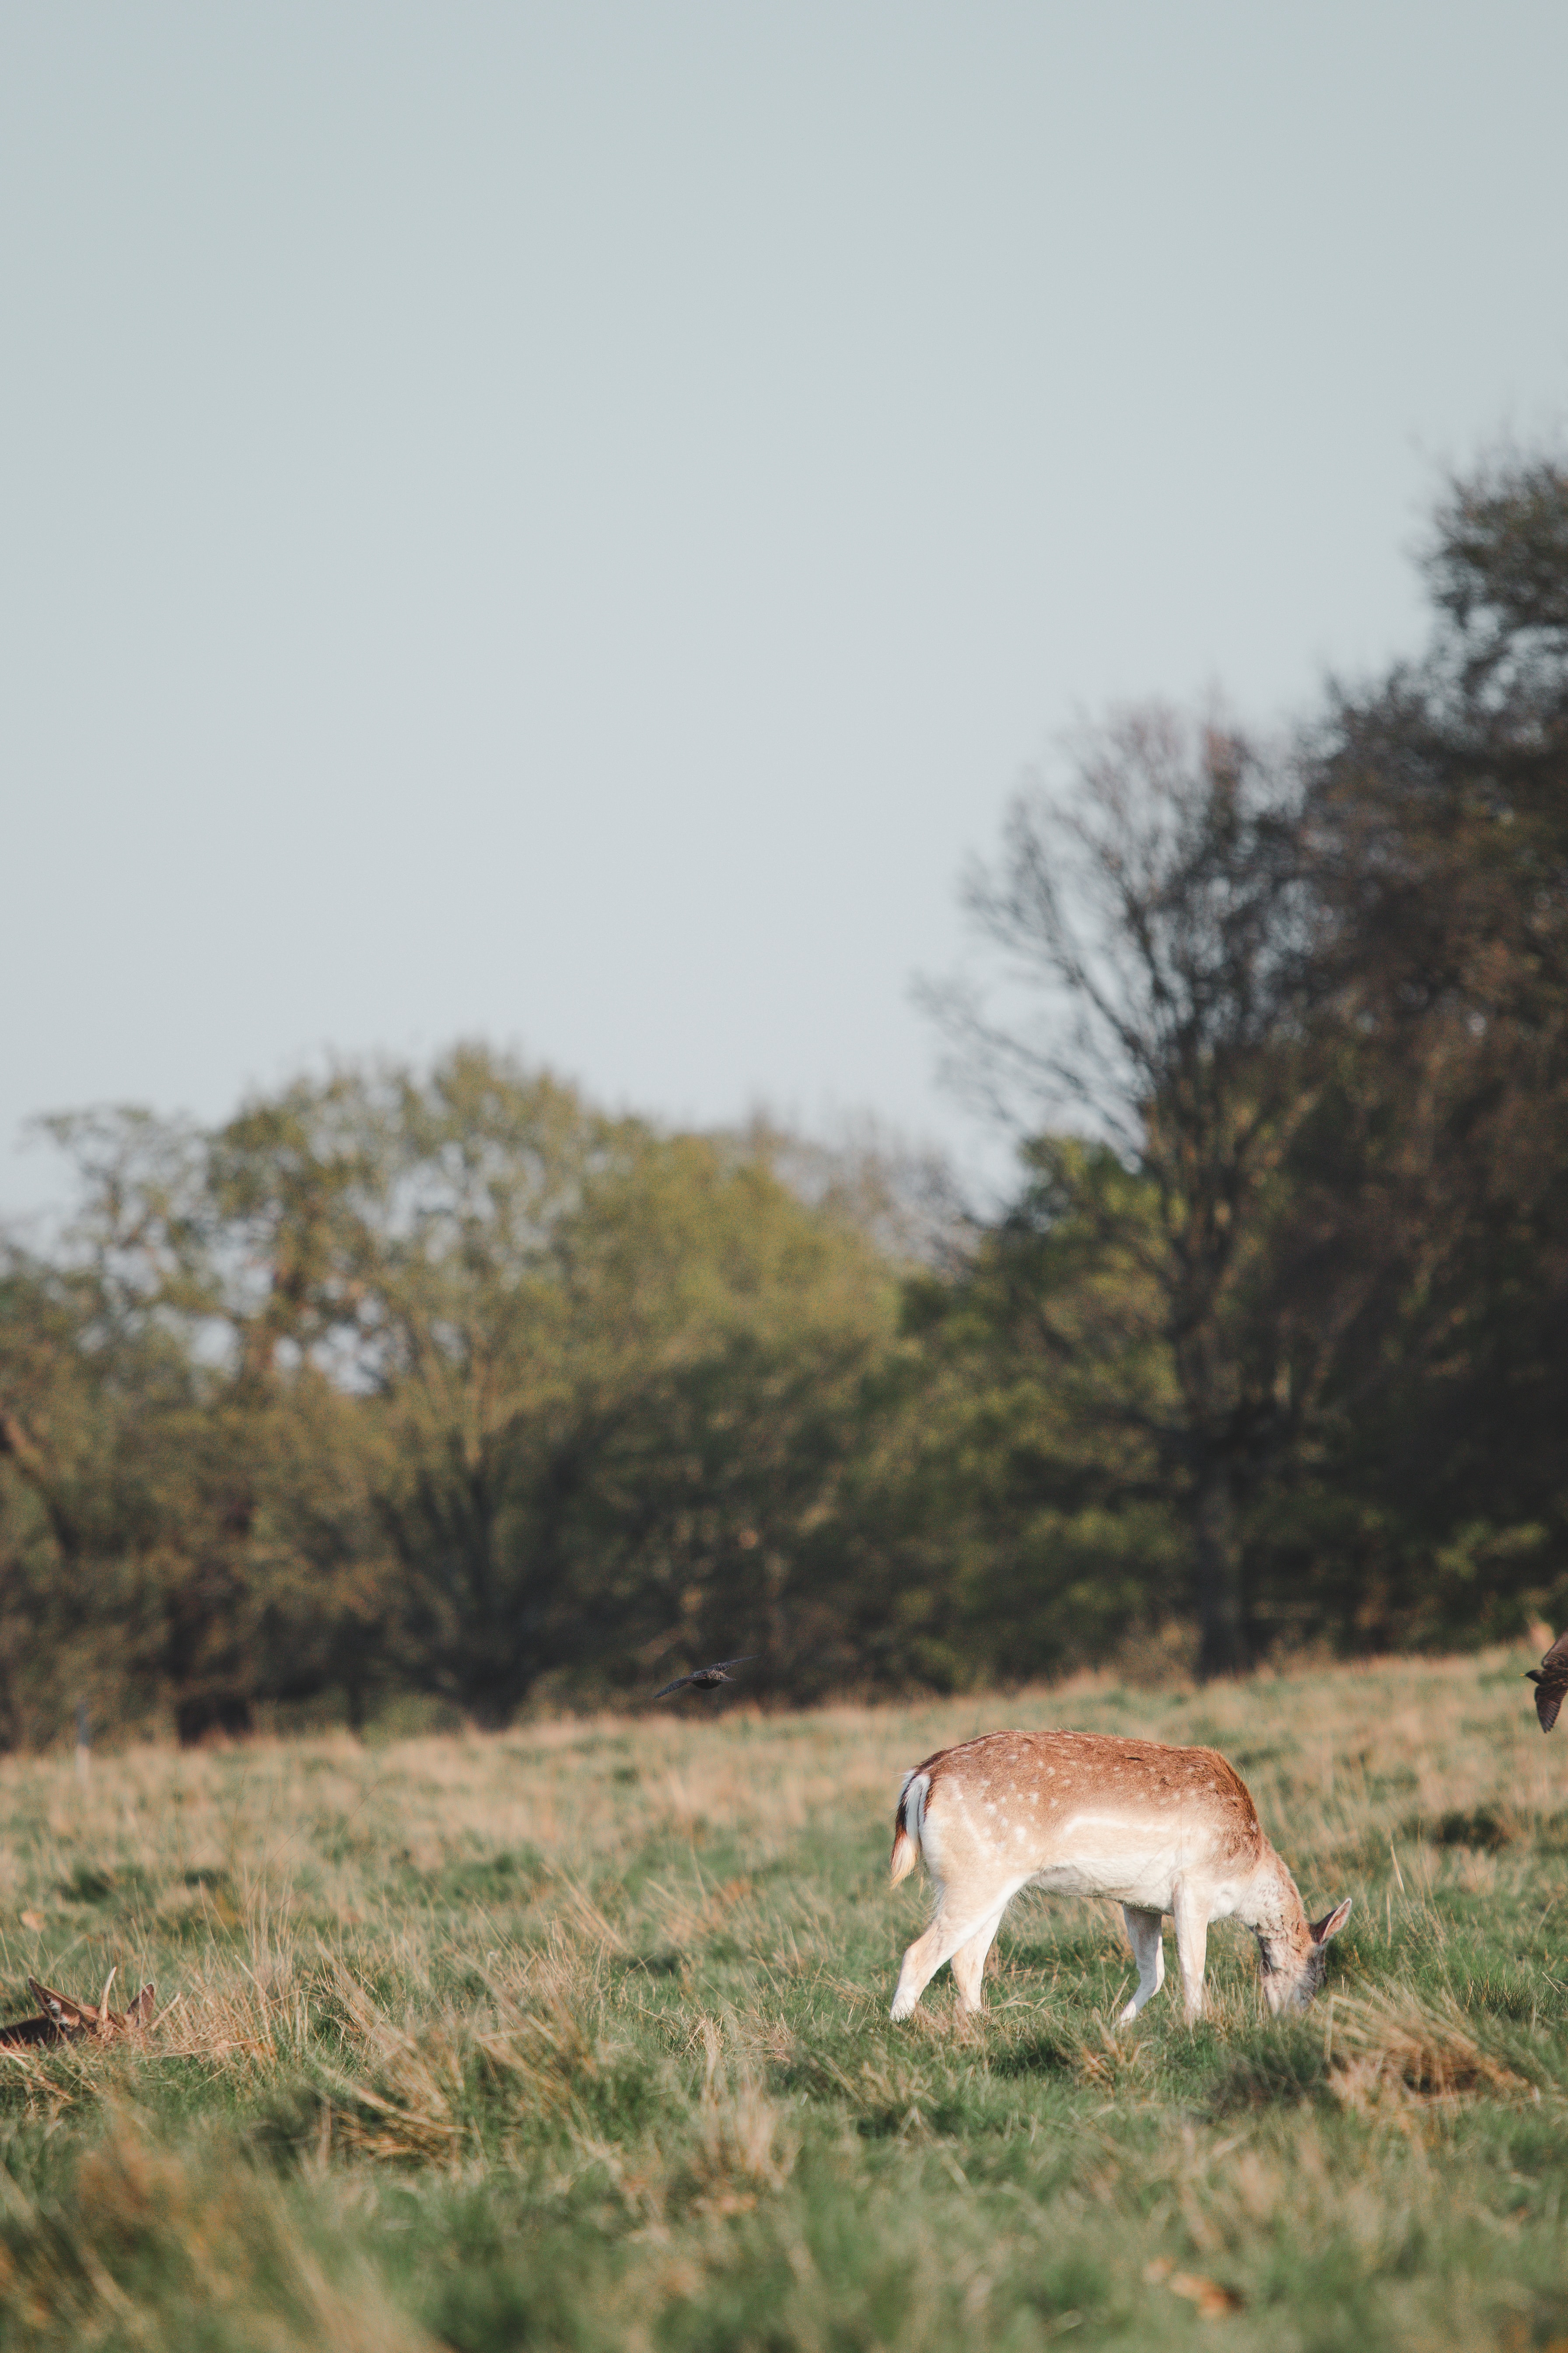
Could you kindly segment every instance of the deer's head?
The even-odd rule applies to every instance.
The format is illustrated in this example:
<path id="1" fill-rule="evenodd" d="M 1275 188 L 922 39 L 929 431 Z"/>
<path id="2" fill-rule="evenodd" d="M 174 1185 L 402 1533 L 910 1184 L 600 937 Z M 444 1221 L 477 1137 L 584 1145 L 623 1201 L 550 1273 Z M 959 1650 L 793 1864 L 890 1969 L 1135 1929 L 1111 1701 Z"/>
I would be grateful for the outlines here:
<path id="1" fill-rule="evenodd" d="M 1263 1990 L 1272 2015 L 1306 2010 L 1321 1988 L 1326 1973 L 1326 1946 L 1345 1924 L 1352 1908 L 1352 1899 L 1347 1898 L 1317 1923 L 1304 1923 L 1296 1936 L 1258 1936 Z"/>

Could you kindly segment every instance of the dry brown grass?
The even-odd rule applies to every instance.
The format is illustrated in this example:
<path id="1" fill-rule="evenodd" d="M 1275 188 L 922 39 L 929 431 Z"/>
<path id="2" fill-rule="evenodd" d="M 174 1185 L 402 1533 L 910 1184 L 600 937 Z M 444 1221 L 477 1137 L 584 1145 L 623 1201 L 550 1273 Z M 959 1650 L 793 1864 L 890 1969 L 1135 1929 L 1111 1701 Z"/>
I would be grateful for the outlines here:
<path id="1" fill-rule="evenodd" d="M 1332 2002 L 1325 2030 L 1332 2052 L 1331 2080 L 1340 2096 L 1352 2105 L 1393 2093 L 1429 2099 L 1451 2099 L 1466 2095 L 1540 2099 L 1540 2088 L 1479 2039 L 1474 2017 L 1464 2010 L 1451 1992 L 1426 1996 L 1406 1984 L 1359 1996 L 1342 1996 Z"/>

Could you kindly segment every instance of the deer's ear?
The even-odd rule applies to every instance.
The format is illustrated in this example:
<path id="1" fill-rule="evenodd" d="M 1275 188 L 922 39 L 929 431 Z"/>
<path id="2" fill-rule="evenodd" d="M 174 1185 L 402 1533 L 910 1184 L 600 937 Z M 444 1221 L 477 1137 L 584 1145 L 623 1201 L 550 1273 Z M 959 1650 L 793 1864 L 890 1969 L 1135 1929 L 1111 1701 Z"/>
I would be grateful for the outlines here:
<path id="1" fill-rule="evenodd" d="M 127 2013 L 129 2022 L 144 2027 L 152 2021 L 155 2006 L 155 1989 L 153 1983 L 144 1984 Z"/>
<path id="2" fill-rule="evenodd" d="M 1352 1899 L 1346 1898 L 1319 1922 L 1310 1925 L 1310 1934 L 1315 1945 L 1322 1946 L 1334 1936 L 1344 1925 L 1351 1913 Z"/>
<path id="3" fill-rule="evenodd" d="M 29 1976 L 27 1982 L 32 1992 L 50 2019 L 64 2030 L 79 2027 L 97 2014 L 70 1999 L 49 1989 Z"/>

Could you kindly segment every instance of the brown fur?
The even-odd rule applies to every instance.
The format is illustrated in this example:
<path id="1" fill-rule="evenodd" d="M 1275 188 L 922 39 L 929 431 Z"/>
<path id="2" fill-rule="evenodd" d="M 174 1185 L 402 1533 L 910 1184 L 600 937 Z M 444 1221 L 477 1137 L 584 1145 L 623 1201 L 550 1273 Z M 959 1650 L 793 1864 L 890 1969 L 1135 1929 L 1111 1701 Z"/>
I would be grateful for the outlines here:
<path id="1" fill-rule="evenodd" d="M 1047 1790 L 1060 1800 L 1091 1796 L 1100 1802 L 1126 1798 L 1142 1803 L 1198 1801 L 1224 1825 L 1219 1843 L 1226 1859 L 1259 1856 L 1266 1842 L 1251 1796 L 1237 1770 L 1217 1752 L 1205 1747 L 1184 1747 L 1114 1736 L 1052 1729 L 985 1735 L 931 1755 L 915 1770 L 930 1776 L 929 1806 L 944 1780 L 978 1777 L 983 1792 L 1002 1780 L 1023 1795 Z M 893 1884 L 913 1866 L 914 1853 L 906 1825 L 907 1792 L 900 1800 L 895 1830 Z M 900 1867 L 898 1849 L 901 1838 L 910 1850 Z"/>

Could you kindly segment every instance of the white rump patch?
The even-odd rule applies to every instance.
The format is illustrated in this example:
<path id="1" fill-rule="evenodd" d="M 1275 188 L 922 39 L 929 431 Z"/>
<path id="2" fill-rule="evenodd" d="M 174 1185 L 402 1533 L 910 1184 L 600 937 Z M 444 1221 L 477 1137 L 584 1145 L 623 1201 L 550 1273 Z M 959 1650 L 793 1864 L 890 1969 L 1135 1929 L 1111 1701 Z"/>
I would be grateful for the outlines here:
<path id="1" fill-rule="evenodd" d="M 925 1805 L 930 1788 L 930 1773 L 911 1767 L 903 1777 L 900 1793 L 900 1805 L 902 1810 L 905 1831 L 919 1850 L 923 1846 Z"/>

